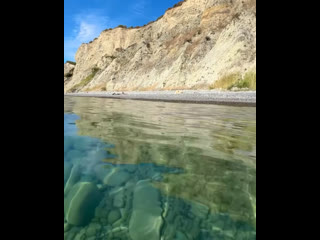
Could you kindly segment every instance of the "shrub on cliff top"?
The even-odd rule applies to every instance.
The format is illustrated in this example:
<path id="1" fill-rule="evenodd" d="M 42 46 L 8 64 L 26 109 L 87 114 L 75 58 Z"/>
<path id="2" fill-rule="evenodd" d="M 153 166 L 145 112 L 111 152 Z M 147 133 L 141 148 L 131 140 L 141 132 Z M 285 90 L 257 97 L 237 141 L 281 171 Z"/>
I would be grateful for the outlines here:
<path id="1" fill-rule="evenodd" d="M 139 29 L 143 27 L 145 27 L 161 19 L 165 15 L 162 15 L 154 21 L 150 21 L 150 22 L 142 26 L 138 26 L 132 27 L 134 26 L 128 27 L 124 25 L 120 25 L 115 28 L 133 29 Z M 172 7 L 168 8 L 165 12 L 166 12 L 172 9 L 176 8 L 180 6 L 185 2 L 188 0 L 183 0 L 177 3 Z M 110 29 L 106 29 L 102 32 L 106 32 L 112 30 L 114 29 L 112 28 L 108 28 Z"/>
<path id="2" fill-rule="evenodd" d="M 166 12 L 170 10 L 178 7 L 183 5 L 184 2 L 186 2 L 186 0 L 182 0 L 184 1 L 181 1 L 177 3 L 172 7 L 167 9 Z"/>

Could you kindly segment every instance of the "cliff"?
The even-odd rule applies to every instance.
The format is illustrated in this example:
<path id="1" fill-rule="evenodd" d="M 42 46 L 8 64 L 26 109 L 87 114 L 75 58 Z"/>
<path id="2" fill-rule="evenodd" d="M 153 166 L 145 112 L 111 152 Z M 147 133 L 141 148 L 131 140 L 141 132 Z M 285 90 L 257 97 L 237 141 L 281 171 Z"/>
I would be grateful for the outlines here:
<path id="1" fill-rule="evenodd" d="M 218 88 L 223 85 L 229 87 L 249 76 L 254 79 L 254 87 L 255 89 L 256 55 L 256 0 L 187 0 L 177 4 L 156 21 L 142 27 L 128 28 L 122 26 L 112 29 L 103 31 L 98 38 L 87 44 L 82 44 L 78 50 L 75 57 L 77 63 L 71 75 L 65 76 L 64 87 L 66 92 L 91 91 L 114 91 L 192 89 L 199 89 Z M 248 82 L 242 86 L 249 87 Z"/>
<path id="2" fill-rule="evenodd" d="M 64 65 L 64 82 L 65 84 L 69 82 L 72 78 L 74 69 L 75 67 L 75 63 L 70 62 L 66 62 Z"/>

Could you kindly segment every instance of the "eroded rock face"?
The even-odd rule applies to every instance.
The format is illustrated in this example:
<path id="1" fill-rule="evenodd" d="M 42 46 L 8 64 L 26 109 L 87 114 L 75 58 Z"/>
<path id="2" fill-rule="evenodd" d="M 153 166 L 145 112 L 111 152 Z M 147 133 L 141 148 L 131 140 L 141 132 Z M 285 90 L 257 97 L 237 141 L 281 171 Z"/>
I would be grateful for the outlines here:
<path id="1" fill-rule="evenodd" d="M 248 71 L 255 71 L 256 61 L 256 7 L 255 0 L 186 0 L 182 5 L 169 10 L 159 20 L 140 28 L 124 28 L 120 27 L 102 32 L 100 36 L 90 43 L 81 45 L 76 54 L 76 60 L 77 64 L 74 70 L 72 78 L 65 82 L 65 91 L 120 91 L 143 90 L 180 89 L 206 89 L 216 81 L 225 75 L 237 72 L 243 74 Z M 82 81 L 90 77 L 90 81 Z"/>
<path id="2" fill-rule="evenodd" d="M 64 82 L 65 84 L 71 80 L 73 75 L 73 72 L 75 68 L 75 64 L 73 64 L 68 62 L 64 64 Z"/>

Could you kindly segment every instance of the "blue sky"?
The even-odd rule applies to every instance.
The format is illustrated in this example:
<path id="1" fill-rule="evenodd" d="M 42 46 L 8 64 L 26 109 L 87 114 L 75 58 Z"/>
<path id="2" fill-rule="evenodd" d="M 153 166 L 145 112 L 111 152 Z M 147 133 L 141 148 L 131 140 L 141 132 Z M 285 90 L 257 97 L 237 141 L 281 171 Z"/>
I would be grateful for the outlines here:
<path id="1" fill-rule="evenodd" d="M 179 0 L 116 0 L 64 0 L 64 62 L 68 60 L 74 61 L 75 52 L 82 43 L 86 43 L 91 41 L 98 36 L 104 30 L 108 28 L 113 28 L 121 24 L 129 26 L 141 26 L 151 21 L 156 20 L 159 16 L 163 15 L 165 11 L 179 1 Z"/>

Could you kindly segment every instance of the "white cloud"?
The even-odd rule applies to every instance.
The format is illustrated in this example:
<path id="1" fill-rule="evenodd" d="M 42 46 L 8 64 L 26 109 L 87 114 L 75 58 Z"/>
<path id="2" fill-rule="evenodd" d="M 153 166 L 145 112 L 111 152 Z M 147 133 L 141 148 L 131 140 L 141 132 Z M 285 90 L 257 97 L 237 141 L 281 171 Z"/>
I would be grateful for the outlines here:
<path id="1" fill-rule="evenodd" d="M 134 4 L 133 4 L 131 8 L 134 14 L 138 15 L 142 15 L 144 14 L 145 6 L 146 4 L 144 0 L 139 0 L 141 1 L 138 1 Z"/>
<path id="2" fill-rule="evenodd" d="M 137 0 L 130 8 L 132 13 L 137 16 L 142 17 L 148 19 L 149 19 L 151 18 L 145 15 L 146 11 L 146 8 L 148 4 L 148 2 L 144 0 Z"/>
<path id="3" fill-rule="evenodd" d="M 86 43 L 91 41 L 95 38 L 99 36 L 101 32 L 109 26 L 110 26 L 110 22 L 108 17 L 102 16 L 102 14 L 97 11 L 92 11 L 89 13 L 85 13 L 76 15 L 73 19 L 75 26 L 70 36 L 64 38 L 64 58 L 69 60 L 73 60 L 76 52 L 82 43 Z"/>

